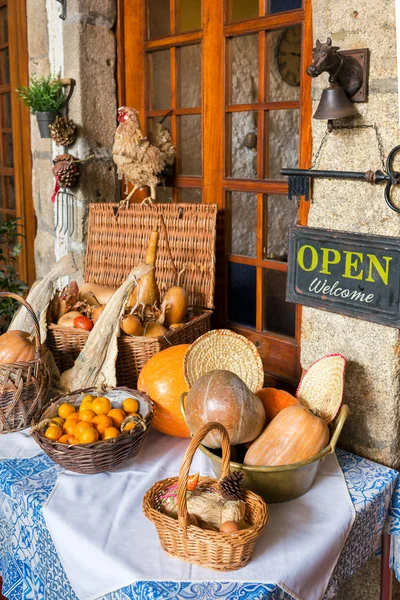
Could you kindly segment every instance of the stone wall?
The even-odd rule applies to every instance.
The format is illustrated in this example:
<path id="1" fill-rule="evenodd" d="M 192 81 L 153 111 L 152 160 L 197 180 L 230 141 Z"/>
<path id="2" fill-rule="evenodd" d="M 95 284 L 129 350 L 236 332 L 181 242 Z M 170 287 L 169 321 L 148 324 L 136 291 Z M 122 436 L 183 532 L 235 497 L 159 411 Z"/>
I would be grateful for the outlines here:
<path id="1" fill-rule="evenodd" d="M 49 140 L 40 138 L 35 117 L 31 119 L 33 167 L 33 196 L 38 225 L 35 243 L 35 254 L 37 277 L 43 276 L 54 262 L 71 249 L 75 252 L 81 269 L 80 278 L 83 272 L 83 261 L 87 231 L 88 203 L 114 200 L 115 194 L 115 175 L 111 154 L 111 150 L 116 122 L 116 89 L 115 76 L 116 44 L 113 29 L 116 16 L 116 0 L 68 0 L 67 19 L 63 22 L 59 17 L 59 4 L 50 0 L 27 0 L 29 61 L 30 74 L 46 75 L 50 72 L 74 79 L 76 84 L 69 108 L 69 115 L 79 125 L 79 133 L 76 143 L 67 151 L 81 159 L 94 154 L 94 159 L 82 166 L 79 187 L 73 189 L 75 212 L 75 226 L 72 236 L 55 230 L 55 216 L 56 206 L 51 203 L 54 181 L 51 171 L 53 156 L 64 151 Z"/>
<path id="2" fill-rule="evenodd" d="M 303 313 L 301 348 L 301 366 L 306 368 L 317 358 L 327 353 L 342 352 L 348 359 L 345 386 L 345 401 L 350 407 L 350 415 L 340 441 L 342 446 L 362 455 L 391 466 L 399 467 L 400 453 L 399 413 L 400 409 L 400 352 L 398 330 L 369 322 L 305 307 Z M 329 35 L 335 44 L 344 49 L 369 47 L 370 53 L 369 100 L 364 104 L 357 104 L 360 117 L 337 123 L 341 125 L 377 124 L 382 139 L 385 156 L 399 141 L 395 16 L 395 0 L 354 0 L 350 3 L 345 0 L 318 0 L 313 3 L 313 37 L 325 41 Z M 399 216 L 385 205 L 382 186 L 373 187 L 361 182 L 316 180 L 308 224 L 312 226 L 347 231 L 396 236 L 400 235 Z M 370 129 L 350 130 L 342 129 L 330 134 L 317 168 L 362 171 L 381 168 L 380 158 L 374 131 Z M 379 575 L 376 558 L 343 589 L 337 600 L 374 599 L 379 596 Z M 327 75 L 322 75 L 313 82 L 313 101 L 315 111 L 323 88 L 327 86 Z M 313 149 L 315 154 L 325 130 L 326 123 L 313 120 Z M 400 598 L 399 587 L 396 583 L 394 597 Z"/>

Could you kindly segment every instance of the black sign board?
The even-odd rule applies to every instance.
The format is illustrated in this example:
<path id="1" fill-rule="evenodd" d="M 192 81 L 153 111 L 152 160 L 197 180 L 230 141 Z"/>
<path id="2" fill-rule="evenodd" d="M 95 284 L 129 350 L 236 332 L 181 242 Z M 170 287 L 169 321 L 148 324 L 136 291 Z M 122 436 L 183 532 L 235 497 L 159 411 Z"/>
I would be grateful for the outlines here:
<path id="1" fill-rule="evenodd" d="M 385 237 L 303 227 L 291 226 L 289 232 L 289 253 L 288 276 L 286 296 L 287 301 L 335 312 L 376 322 L 394 327 L 400 327 L 400 238 Z"/>

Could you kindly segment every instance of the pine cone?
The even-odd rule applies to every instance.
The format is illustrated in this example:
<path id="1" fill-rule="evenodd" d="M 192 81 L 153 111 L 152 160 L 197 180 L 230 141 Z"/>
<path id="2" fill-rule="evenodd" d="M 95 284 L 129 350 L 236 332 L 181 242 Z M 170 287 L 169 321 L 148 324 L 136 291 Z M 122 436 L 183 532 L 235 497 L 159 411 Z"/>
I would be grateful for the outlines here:
<path id="1" fill-rule="evenodd" d="M 78 159 L 70 154 L 57 155 L 53 160 L 53 167 L 52 171 L 54 176 L 58 178 L 58 185 L 62 188 L 70 188 L 76 186 L 79 176 L 79 166 Z"/>
<path id="2" fill-rule="evenodd" d="M 219 483 L 220 492 L 225 499 L 230 500 L 244 500 L 244 493 L 245 491 L 242 484 L 243 482 L 243 473 L 240 471 L 234 471 L 234 472 L 223 478 Z"/>
<path id="3" fill-rule="evenodd" d="M 77 131 L 77 126 L 73 120 L 66 117 L 57 116 L 53 124 L 49 126 L 51 136 L 57 145 L 62 146 L 69 146 L 73 144 L 75 140 Z"/>

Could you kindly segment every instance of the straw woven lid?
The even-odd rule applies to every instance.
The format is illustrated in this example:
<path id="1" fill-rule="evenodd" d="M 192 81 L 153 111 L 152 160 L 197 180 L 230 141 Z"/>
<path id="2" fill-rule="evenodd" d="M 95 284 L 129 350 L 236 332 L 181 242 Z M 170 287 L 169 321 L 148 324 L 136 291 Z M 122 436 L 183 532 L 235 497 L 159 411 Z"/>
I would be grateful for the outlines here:
<path id="1" fill-rule="evenodd" d="M 184 375 L 189 388 L 205 373 L 216 370 L 227 370 L 233 372 L 242 379 L 250 390 L 254 393 L 263 387 L 264 375 L 262 360 L 254 344 L 243 336 L 226 329 L 208 331 L 191 344 L 184 358 Z"/>

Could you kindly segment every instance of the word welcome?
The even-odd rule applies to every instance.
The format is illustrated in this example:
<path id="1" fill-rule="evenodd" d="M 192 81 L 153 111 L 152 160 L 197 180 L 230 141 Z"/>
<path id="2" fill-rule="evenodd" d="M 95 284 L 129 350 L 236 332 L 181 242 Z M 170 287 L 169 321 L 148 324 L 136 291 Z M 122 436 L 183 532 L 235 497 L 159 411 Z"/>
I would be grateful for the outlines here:
<path id="1" fill-rule="evenodd" d="M 336 249 L 327 247 L 320 247 L 318 251 L 313 245 L 305 244 L 299 248 L 297 255 L 297 262 L 301 269 L 306 272 L 311 272 L 317 270 L 322 274 L 330 275 L 332 265 L 340 265 L 342 268 L 342 277 L 350 279 L 361 280 L 368 282 L 375 282 L 377 276 L 381 279 L 384 284 L 388 286 L 389 280 L 389 270 L 392 257 L 388 256 L 382 256 L 382 261 L 374 254 L 368 252 L 365 256 L 361 252 L 345 250 L 340 251 Z"/>
<path id="2" fill-rule="evenodd" d="M 340 283 L 339 281 L 335 281 L 332 285 L 327 285 L 327 280 L 322 281 L 316 277 L 309 286 L 309 291 L 318 294 L 334 296 L 338 297 L 345 298 L 356 301 L 369 303 L 373 302 L 374 298 L 374 294 L 365 294 L 362 292 L 355 290 L 350 290 L 346 288 L 339 287 Z"/>

